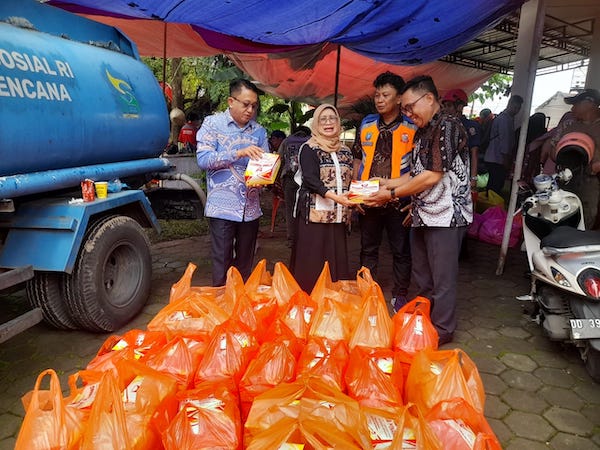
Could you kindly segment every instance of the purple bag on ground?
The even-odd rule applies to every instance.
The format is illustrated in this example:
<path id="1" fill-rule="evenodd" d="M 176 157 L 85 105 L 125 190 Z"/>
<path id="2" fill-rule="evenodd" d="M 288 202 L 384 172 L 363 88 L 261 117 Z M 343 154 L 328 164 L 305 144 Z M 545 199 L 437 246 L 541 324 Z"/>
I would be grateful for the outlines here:
<path id="1" fill-rule="evenodd" d="M 501 245 L 507 216 L 507 212 L 500 206 L 495 206 L 487 209 L 481 216 L 481 224 L 479 228 L 478 236 L 479 240 L 495 245 Z M 509 247 L 513 247 L 517 246 L 522 236 L 522 221 L 521 216 L 516 216 L 513 221 L 509 241 Z"/>

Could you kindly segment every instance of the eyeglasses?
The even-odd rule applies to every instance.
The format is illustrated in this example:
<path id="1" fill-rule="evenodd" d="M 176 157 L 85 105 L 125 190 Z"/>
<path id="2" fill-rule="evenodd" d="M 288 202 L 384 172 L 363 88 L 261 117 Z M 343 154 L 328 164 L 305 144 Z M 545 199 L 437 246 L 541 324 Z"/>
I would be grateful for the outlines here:
<path id="1" fill-rule="evenodd" d="M 323 116 L 319 117 L 319 123 L 324 124 L 329 123 L 327 122 L 336 123 L 338 120 L 337 116 Z"/>
<path id="2" fill-rule="evenodd" d="M 401 112 L 406 115 L 407 114 L 411 114 L 413 113 L 413 109 L 416 104 L 417 103 L 429 93 L 425 93 L 416 100 L 414 102 L 406 104 L 401 107 Z"/>
<path id="3" fill-rule="evenodd" d="M 246 109 L 257 110 L 259 105 L 257 104 L 259 103 L 243 102 L 240 100 L 233 96 L 230 98 L 232 98 L 238 102 L 242 105 L 243 109 Z"/>

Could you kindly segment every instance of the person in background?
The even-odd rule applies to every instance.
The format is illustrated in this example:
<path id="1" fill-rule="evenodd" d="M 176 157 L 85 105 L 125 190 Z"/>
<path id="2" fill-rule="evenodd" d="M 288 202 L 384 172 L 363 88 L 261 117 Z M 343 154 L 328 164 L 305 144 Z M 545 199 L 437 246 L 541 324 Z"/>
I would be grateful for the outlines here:
<path id="1" fill-rule="evenodd" d="M 259 200 L 259 188 L 246 186 L 244 176 L 249 159 L 260 159 L 263 153 L 269 151 L 266 130 L 253 119 L 258 109 L 259 89 L 249 81 L 244 79 L 235 79 L 229 85 L 228 110 L 206 117 L 197 135 L 197 150 L 196 154 L 199 167 L 207 171 L 207 202 L 205 208 L 205 215 L 209 220 L 209 227 L 213 268 L 212 279 L 213 286 L 225 285 L 227 270 L 234 265 L 246 280 L 252 269 L 260 217 L 262 213 Z"/>
<path id="2" fill-rule="evenodd" d="M 200 125 L 200 117 L 197 113 L 192 111 L 187 113 L 186 122 L 181 129 L 179 133 L 178 140 L 178 149 L 180 153 L 193 153 L 196 148 L 196 135 Z"/>
<path id="3" fill-rule="evenodd" d="M 286 235 L 289 248 L 292 248 L 295 240 L 296 225 L 293 213 L 296 195 L 299 186 L 294 179 L 295 174 L 298 168 L 298 153 L 301 145 L 307 141 L 311 134 L 310 129 L 305 126 L 300 126 L 296 131 L 288 137 L 284 139 L 279 148 L 279 152 L 281 159 L 281 166 L 280 173 L 285 205 Z"/>
<path id="4" fill-rule="evenodd" d="M 271 135 L 268 142 L 269 142 L 269 147 L 271 152 L 273 153 L 277 153 L 281 144 L 286 137 L 286 135 L 283 131 L 279 130 L 274 130 L 271 134 Z"/>
<path id="5" fill-rule="evenodd" d="M 400 177 L 384 181 L 380 190 L 368 197 L 367 202 L 373 204 L 382 204 L 398 197 L 412 196 L 412 225 L 411 236 L 412 276 L 417 288 L 417 294 L 430 299 L 432 303 L 431 319 L 438 332 L 440 345 L 451 341 L 457 324 L 456 315 L 456 291 L 460 248 L 468 226 L 472 222 L 473 210 L 469 176 L 470 172 L 470 157 L 467 134 L 458 118 L 443 111 L 438 101 L 438 91 L 430 76 L 419 76 L 407 82 L 402 93 L 402 111 L 418 128 L 414 138 L 411 172 Z"/>
<path id="6" fill-rule="evenodd" d="M 600 186 L 598 177 L 600 176 L 600 91 L 593 89 L 587 89 L 575 95 L 564 99 L 565 103 L 571 105 L 572 118 L 562 121 L 556 128 L 553 136 L 543 144 L 542 154 L 553 157 L 557 145 L 561 138 L 571 132 L 583 132 L 593 139 L 595 146 L 594 156 L 585 170 L 585 178 L 578 183 L 572 182 L 573 189 L 582 202 L 586 229 L 600 229 L 600 218 L 598 214 L 600 199 Z"/>
<path id="7" fill-rule="evenodd" d="M 396 178 L 410 171 L 410 162 L 413 138 L 417 128 L 405 119 L 401 112 L 401 91 L 404 86 L 404 80 L 398 75 L 391 72 L 385 72 L 376 77 L 373 83 L 375 88 L 374 101 L 377 113 L 368 115 L 363 119 L 353 147 L 355 162 L 354 178 L 364 180 L 372 178 Z M 379 250 L 385 229 L 393 257 L 393 283 L 391 305 L 395 312 L 406 303 L 411 273 L 411 261 L 409 237 L 410 228 L 403 225 L 408 213 L 409 196 L 380 206 L 365 206 L 359 217 L 361 236 L 360 265 L 368 268 L 376 280 L 378 270 Z"/>
<path id="8" fill-rule="evenodd" d="M 484 156 L 484 162 L 489 174 L 487 189 L 491 189 L 501 196 L 506 179 L 514 159 L 514 153 L 516 144 L 515 139 L 515 128 L 514 119 L 520 110 L 524 99 L 518 95 L 513 95 L 509 100 L 508 104 L 505 110 L 495 117 L 491 127 L 489 144 Z"/>
<path id="9" fill-rule="evenodd" d="M 290 270 L 304 292 L 310 293 L 326 261 L 329 265 L 332 281 L 350 278 L 348 258 L 346 224 L 350 217 L 349 207 L 353 205 L 347 196 L 352 179 L 353 158 L 350 150 L 340 142 L 341 124 L 339 115 L 334 105 L 322 104 L 315 111 L 311 127 L 311 138 L 301 146 L 299 153 L 299 168 L 296 174 L 296 181 L 300 186 L 296 203 L 296 238 L 291 255 Z"/>
<path id="10" fill-rule="evenodd" d="M 465 91 L 461 89 L 452 89 L 445 94 L 441 100 L 442 107 L 450 114 L 456 115 L 460 120 L 466 130 L 468 137 L 468 145 L 471 157 L 470 164 L 470 179 L 472 189 L 476 189 L 478 169 L 478 162 L 481 139 L 481 127 L 476 121 L 468 119 L 463 113 L 463 109 L 468 103 L 468 97 Z"/>

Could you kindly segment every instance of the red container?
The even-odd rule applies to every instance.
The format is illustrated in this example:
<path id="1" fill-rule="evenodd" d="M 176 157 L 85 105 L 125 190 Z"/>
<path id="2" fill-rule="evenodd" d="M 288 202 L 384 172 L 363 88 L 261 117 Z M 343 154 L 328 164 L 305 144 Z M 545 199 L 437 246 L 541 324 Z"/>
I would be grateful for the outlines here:
<path id="1" fill-rule="evenodd" d="M 87 179 L 81 182 L 82 195 L 84 202 L 91 202 L 95 200 L 95 192 L 94 183 L 91 179 Z"/>

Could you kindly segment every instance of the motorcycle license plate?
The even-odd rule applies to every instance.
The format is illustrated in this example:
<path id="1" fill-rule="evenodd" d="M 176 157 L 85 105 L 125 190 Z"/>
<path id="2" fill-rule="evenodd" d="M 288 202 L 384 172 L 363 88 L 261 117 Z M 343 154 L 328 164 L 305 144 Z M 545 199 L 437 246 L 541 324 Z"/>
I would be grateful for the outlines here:
<path id="1" fill-rule="evenodd" d="M 572 338 L 576 340 L 579 339 L 585 339 L 600 338 L 600 318 L 591 318 L 589 319 L 570 319 L 571 333 Z"/>

